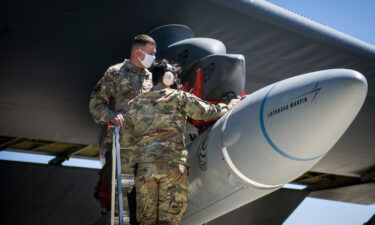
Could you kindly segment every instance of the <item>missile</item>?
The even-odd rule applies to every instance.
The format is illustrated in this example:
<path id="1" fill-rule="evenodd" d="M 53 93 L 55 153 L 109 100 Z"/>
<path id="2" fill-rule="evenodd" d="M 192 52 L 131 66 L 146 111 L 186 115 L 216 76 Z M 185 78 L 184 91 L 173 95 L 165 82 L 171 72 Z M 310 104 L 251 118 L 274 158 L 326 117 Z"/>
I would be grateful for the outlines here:
<path id="1" fill-rule="evenodd" d="M 314 166 L 336 143 L 355 118 L 363 104 L 367 93 L 367 82 L 363 75 L 356 71 L 344 69 L 331 69 L 297 76 L 272 84 L 249 95 L 234 108 L 217 121 L 213 126 L 200 135 L 188 146 L 190 158 L 189 192 L 190 191 L 188 210 L 183 218 L 182 225 L 200 225 L 253 201 L 278 189 L 283 185 L 294 180 Z"/>

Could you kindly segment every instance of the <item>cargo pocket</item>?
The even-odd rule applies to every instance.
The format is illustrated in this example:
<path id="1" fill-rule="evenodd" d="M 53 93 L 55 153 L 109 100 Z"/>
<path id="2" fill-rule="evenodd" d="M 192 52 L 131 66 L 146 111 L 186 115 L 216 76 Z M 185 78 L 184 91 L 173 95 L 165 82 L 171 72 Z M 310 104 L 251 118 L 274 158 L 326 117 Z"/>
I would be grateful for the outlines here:
<path id="1" fill-rule="evenodd" d="M 186 196 L 182 193 L 176 193 L 175 192 L 174 197 L 169 206 L 168 212 L 166 216 L 165 214 L 162 219 L 163 221 L 167 221 L 171 223 L 179 223 L 186 210 L 187 206 L 187 196 Z"/>

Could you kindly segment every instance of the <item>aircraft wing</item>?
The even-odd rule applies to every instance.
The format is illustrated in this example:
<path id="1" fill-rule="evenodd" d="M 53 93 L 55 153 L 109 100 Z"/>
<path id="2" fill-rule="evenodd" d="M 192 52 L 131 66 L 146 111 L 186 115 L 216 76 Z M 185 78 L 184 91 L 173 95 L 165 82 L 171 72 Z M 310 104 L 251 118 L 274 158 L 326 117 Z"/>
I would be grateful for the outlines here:
<path id="1" fill-rule="evenodd" d="M 119 1 L 38 1 L 34 2 L 25 0 L 13 1 L 7 0 L 2 2 L 0 17 L 2 22 L 0 30 L 0 121 L 1 149 L 23 149 L 27 151 L 58 155 L 66 157 L 73 155 L 89 157 L 97 157 L 97 148 L 93 147 L 97 142 L 99 131 L 98 126 L 94 124 L 88 111 L 88 102 L 91 91 L 108 66 L 122 61 L 124 57 L 128 57 L 130 40 L 137 34 L 146 33 L 159 26 L 166 24 L 182 24 L 191 27 L 197 37 L 207 37 L 221 40 L 226 46 L 228 53 L 243 54 L 246 59 L 246 91 L 250 93 L 274 82 L 303 73 L 332 68 L 349 68 L 361 72 L 367 79 L 369 88 L 367 98 L 361 111 L 347 132 L 327 155 L 305 176 L 298 181 L 310 185 L 320 183 L 322 175 L 356 180 L 332 183 L 334 179 L 327 178 L 331 185 L 318 185 L 316 190 L 328 189 L 372 181 L 374 177 L 375 159 L 374 149 L 375 113 L 375 92 L 374 87 L 375 65 L 375 46 L 366 43 L 264 1 L 228 0 L 215 1 L 211 0 Z M 375 202 L 373 195 L 371 203 Z"/>

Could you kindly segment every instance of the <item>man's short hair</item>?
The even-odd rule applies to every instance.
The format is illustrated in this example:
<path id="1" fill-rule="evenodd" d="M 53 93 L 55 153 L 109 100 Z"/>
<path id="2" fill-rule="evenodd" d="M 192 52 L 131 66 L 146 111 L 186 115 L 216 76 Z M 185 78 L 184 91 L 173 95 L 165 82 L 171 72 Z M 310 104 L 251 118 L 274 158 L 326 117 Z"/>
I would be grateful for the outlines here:
<path id="1" fill-rule="evenodd" d="M 150 69 L 151 74 L 152 72 L 153 84 L 157 86 L 158 82 L 162 82 L 164 74 L 167 70 L 168 67 L 167 64 L 171 65 L 173 70 L 173 74 L 177 77 L 174 78 L 176 78 L 180 75 L 181 71 L 181 67 L 176 63 L 171 63 L 167 61 L 169 60 L 163 59 L 157 59 L 159 60 L 155 60 L 151 68 Z M 176 79 L 177 81 L 179 80 L 177 79 Z"/>
<path id="2" fill-rule="evenodd" d="M 140 35 L 135 36 L 133 40 L 132 41 L 132 46 L 130 47 L 135 48 L 142 47 L 146 45 L 147 44 L 151 44 L 156 46 L 156 44 L 155 40 L 151 37 L 147 35 L 143 34 L 138 34 Z"/>

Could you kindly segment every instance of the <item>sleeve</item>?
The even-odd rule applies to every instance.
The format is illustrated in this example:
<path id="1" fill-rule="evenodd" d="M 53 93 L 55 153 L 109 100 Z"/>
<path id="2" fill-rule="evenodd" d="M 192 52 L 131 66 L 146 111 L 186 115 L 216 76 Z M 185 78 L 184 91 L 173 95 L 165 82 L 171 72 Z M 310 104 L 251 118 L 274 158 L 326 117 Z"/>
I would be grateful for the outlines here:
<path id="1" fill-rule="evenodd" d="M 134 124 L 129 114 L 130 113 L 126 113 L 124 117 L 123 134 L 121 140 L 121 154 L 123 169 L 126 171 L 131 171 L 135 168 L 136 164 L 135 157 L 135 149 L 136 151 L 134 140 Z"/>
<path id="2" fill-rule="evenodd" d="M 107 123 L 112 120 L 116 113 L 109 108 L 110 101 L 114 98 L 115 92 L 115 82 L 110 69 L 108 69 L 102 78 L 97 84 L 95 88 L 90 97 L 89 110 L 95 122 L 100 124 Z"/>
<path id="3" fill-rule="evenodd" d="M 208 121 L 220 118 L 222 116 L 232 108 L 228 105 L 221 103 L 215 104 L 211 104 L 197 97 L 196 96 L 186 92 L 181 92 L 181 102 L 183 107 L 182 107 L 186 114 L 191 118 L 195 120 L 201 120 Z"/>
<path id="4" fill-rule="evenodd" d="M 126 113 L 124 117 L 123 134 L 121 141 L 121 148 L 134 148 L 133 144 L 134 142 L 134 125 L 129 113 Z"/>

